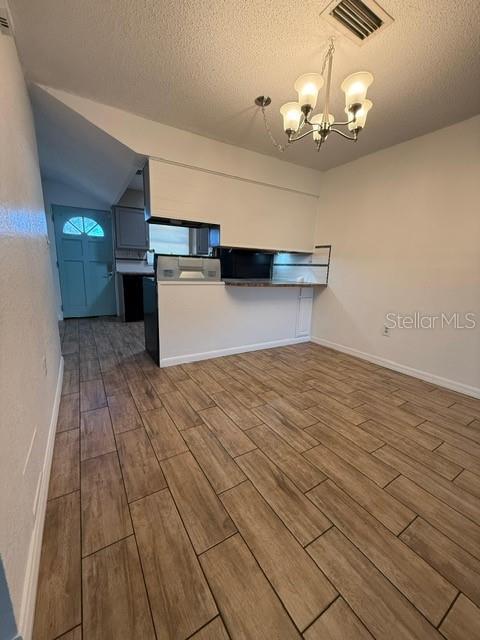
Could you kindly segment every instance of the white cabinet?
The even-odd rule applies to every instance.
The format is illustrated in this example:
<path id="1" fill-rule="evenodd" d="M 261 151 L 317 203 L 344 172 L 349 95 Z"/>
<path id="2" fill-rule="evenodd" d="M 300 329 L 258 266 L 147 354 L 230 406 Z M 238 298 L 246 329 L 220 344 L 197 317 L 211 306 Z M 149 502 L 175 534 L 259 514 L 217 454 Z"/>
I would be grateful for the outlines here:
<path id="1" fill-rule="evenodd" d="M 296 337 L 310 336 L 313 298 L 313 288 L 309 287 L 301 287 L 298 302 L 298 308 L 296 328 Z"/>
<path id="2" fill-rule="evenodd" d="M 186 167 L 167 164 L 151 159 L 149 163 L 150 208 L 152 215 L 220 225 L 221 242 L 224 246 L 312 252 L 317 208 L 317 198 L 301 193 L 223 175 L 218 175 Z"/>
<path id="3" fill-rule="evenodd" d="M 134 249 L 147 250 L 149 245 L 148 236 L 148 227 L 145 218 L 143 209 L 139 209 L 126 207 L 114 207 L 115 217 L 116 239 L 116 247 L 120 249 Z"/>

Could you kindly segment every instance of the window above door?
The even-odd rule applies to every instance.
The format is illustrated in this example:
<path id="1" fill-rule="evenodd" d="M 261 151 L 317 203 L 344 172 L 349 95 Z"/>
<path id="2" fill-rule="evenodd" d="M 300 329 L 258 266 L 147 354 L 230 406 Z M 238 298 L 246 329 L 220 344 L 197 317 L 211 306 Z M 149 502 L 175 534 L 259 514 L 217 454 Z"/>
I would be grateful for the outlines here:
<path id="1" fill-rule="evenodd" d="M 94 220 L 85 216 L 75 216 L 68 219 L 63 226 L 62 233 L 66 235 L 80 235 L 84 234 L 91 237 L 104 237 L 104 231 L 100 224 Z"/>

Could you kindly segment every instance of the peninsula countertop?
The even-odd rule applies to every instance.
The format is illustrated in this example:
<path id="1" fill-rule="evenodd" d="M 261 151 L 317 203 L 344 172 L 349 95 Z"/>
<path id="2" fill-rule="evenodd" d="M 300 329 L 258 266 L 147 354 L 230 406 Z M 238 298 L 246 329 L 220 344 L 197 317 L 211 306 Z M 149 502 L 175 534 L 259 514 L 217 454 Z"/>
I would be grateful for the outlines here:
<path id="1" fill-rule="evenodd" d="M 115 265 L 116 267 L 116 272 L 122 275 L 136 275 L 155 276 L 153 265 L 149 265 L 146 261 L 138 260 L 116 259 Z"/>
<path id="2" fill-rule="evenodd" d="M 308 282 L 289 281 L 277 279 L 222 279 L 226 286 L 258 287 L 312 287 L 327 286 L 324 284 Z"/>

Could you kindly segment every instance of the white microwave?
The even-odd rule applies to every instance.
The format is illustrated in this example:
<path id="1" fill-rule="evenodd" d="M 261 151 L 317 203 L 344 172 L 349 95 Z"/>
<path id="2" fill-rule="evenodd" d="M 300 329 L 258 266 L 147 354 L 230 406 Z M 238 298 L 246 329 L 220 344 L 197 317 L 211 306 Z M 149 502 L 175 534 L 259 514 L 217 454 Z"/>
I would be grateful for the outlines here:
<path id="1" fill-rule="evenodd" d="M 163 256 L 159 255 L 157 258 L 157 267 L 156 272 L 158 281 L 220 281 L 221 272 L 220 267 L 220 260 L 216 258 L 209 258 L 178 256 Z"/>

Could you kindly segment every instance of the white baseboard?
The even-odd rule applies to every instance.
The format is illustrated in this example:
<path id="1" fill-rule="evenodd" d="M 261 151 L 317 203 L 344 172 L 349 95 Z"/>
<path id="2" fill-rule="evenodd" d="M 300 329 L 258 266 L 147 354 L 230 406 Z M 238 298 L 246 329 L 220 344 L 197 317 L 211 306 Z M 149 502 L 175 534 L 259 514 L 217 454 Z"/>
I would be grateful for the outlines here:
<path id="1" fill-rule="evenodd" d="M 47 502 L 49 481 L 60 401 L 63 381 L 64 359 L 61 357 L 59 366 L 55 396 L 51 415 L 40 488 L 37 506 L 37 513 L 31 539 L 24 586 L 20 618 L 18 626 L 21 640 L 30 640 L 32 636 L 34 617 L 39 567 L 43 533 Z"/>
<path id="2" fill-rule="evenodd" d="M 480 388 L 472 386 L 442 377 L 435 374 L 417 369 L 367 353 L 358 350 L 344 345 L 332 342 L 326 339 L 311 336 L 311 341 L 315 343 L 359 358 L 411 376 L 460 393 L 480 399 Z"/>
<path id="3" fill-rule="evenodd" d="M 160 367 L 167 367 L 185 363 L 209 359 L 252 351 L 272 348 L 291 345 L 310 341 L 310 336 L 292 338 L 266 342 L 228 348 L 206 352 L 182 355 L 163 358 L 160 358 Z"/>

